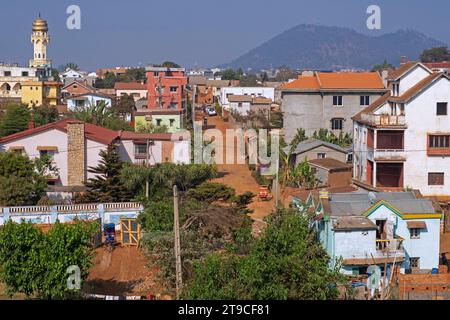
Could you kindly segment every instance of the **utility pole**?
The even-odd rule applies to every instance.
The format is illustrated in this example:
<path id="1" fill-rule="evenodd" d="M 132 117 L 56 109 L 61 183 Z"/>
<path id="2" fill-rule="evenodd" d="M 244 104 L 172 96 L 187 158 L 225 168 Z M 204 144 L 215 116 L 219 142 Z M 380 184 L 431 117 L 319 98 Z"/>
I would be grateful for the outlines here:
<path id="1" fill-rule="evenodd" d="M 146 143 L 146 166 L 148 169 L 149 165 L 149 141 L 147 138 Z M 145 193 L 146 199 L 149 199 L 149 181 L 147 176 L 146 180 L 146 184 Z"/>
<path id="2" fill-rule="evenodd" d="M 277 159 L 276 162 L 276 182 L 275 187 L 276 191 L 275 196 L 275 208 L 278 208 L 278 200 L 279 178 L 279 159 Z"/>
<path id="3" fill-rule="evenodd" d="M 180 295 L 182 285 L 182 278 L 181 259 L 180 236 L 179 223 L 178 200 L 178 192 L 177 187 L 175 184 L 173 187 L 174 211 L 174 247 L 175 251 L 176 271 L 176 295 L 178 300 Z"/>
<path id="4" fill-rule="evenodd" d="M 197 88 L 197 85 L 193 85 L 193 89 L 192 102 L 191 108 L 192 126 L 194 129 L 195 121 L 195 100 Z"/>

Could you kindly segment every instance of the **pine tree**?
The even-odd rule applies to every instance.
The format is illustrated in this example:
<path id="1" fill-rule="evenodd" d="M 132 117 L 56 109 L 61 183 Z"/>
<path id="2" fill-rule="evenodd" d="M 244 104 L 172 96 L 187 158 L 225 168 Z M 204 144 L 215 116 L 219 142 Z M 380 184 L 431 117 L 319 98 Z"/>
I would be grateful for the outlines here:
<path id="1" fill-rule="evenodd" d="M 5 136 L 9 135 L 26 130 L 28 127 L 28 123 L 30 119 L 30 112 L 27 106 L 21 105 L 9 105 L 5 115 L 0 123 L 0 136 Z"/>
<path id="2" fill-rule="evenodd" d="M 115 147 L 111 145 L 105 150 L 100 151 L 100 155 L 101 159 L 96 167 L 89 167 L 88 172 L 95 174 L 95 177 L 88 179 L 86 183 L 87 191 L 81 198 L 77 199 L 77 202 L 101 202 L 101 203 L 130 201 L 133 198 L 131 194 L 121 181 L 120 175 L 123 165 L 123 161 L 121 161 Z"/>

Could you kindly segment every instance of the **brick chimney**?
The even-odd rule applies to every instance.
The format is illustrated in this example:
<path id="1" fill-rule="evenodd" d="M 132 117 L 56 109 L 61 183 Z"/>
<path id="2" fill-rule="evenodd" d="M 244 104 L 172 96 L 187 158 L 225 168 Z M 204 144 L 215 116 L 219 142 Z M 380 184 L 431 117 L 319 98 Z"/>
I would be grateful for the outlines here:
<path id="1" fill-rule="evenodd" d="M 404 65 L 407 61 L 406 60 L 406 56 L 401 56 L 401 58 L 400 65 Z"/>
<path id="2" fill-rule="evenodd" d="M 85 132 L 84 123 L 80 121 L 69 121 L 67 124 L 67 151 L 68 149 L 67 161 L 68 186 L 83 186 L 83 183 L 86 179 L 86 147 Z"/>

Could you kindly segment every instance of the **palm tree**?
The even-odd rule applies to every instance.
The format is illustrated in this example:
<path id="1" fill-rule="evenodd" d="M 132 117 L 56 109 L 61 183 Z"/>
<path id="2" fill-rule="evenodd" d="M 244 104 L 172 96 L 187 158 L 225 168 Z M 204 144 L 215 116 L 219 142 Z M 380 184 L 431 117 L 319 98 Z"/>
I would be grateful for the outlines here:
<path id="1" fill-rule="evenodd" d="M 296 149 L 299 143 L 307 139 L 306 134 L 304 129 L 298 128 L 290 144 L 288 152 L 286 154 L 283 150 L 287 143 L 280 143 L 280 153 L 279 151 L 280 156 L 281 178 L 280 176 L 281 183 L 285 186 L 291 182 L 293 177 L 292 172 L 290 166 L 290 160 L 292 155 Z"/>

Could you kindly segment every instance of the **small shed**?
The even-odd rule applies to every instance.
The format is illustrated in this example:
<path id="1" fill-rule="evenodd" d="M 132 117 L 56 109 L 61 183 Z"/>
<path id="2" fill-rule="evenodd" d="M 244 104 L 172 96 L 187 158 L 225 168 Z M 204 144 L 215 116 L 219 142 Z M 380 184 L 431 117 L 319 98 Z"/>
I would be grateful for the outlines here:
<path id="1" fill-rule="evenodd" d="M 347 186 L 351 185 L 352 181 L 352 166 L 338 160 L 330 158 L 326 158 L 322 159 L 316 159 L 308 161 L 311 166 L 316 172 L 316 178 L 320 180 L 321 185 L 329 187 L 340 187 Z"/>

